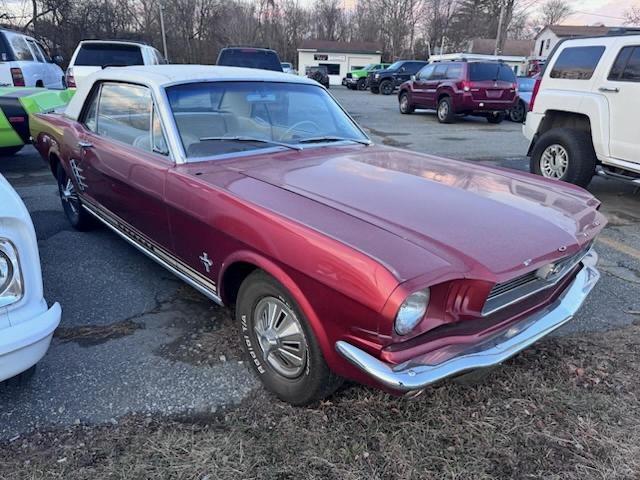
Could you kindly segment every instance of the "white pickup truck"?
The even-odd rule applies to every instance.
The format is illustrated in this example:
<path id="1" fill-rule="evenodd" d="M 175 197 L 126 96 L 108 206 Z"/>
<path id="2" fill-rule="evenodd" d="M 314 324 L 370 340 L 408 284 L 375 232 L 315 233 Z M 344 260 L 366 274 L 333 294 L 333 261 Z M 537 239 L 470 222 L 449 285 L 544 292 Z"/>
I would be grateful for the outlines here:
<path id="1" fill-rule="evenodd" d="M 545 68 L 536 82 L 523 131 L 530 142 L 528 154 L 531 159 L 531 172 L 583 186 L 587 186 L 594 174 L 610 178 L 616 178 L 640 185 L 640 132 L 637 125 L 637 116 L 640 109 L 640 30 L 619 30 L 607 36 L 569 39 L 560 43 L 550 55 Z"/>

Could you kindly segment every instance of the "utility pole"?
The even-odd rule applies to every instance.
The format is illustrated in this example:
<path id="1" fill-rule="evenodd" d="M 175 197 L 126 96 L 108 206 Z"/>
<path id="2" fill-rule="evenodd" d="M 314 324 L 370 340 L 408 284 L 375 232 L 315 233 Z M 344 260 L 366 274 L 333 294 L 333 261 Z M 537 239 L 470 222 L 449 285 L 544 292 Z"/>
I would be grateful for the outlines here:
<path id="1" fill-rule="evenodd" d="M 160 18 L 161 34 L 162 38 L 163 46 L 165 60 L 168 64 L 169 61 L 167 49 L 166 35 L 163 12 L 164 8 L 164 7 L 161 1 L 159 4 L 160 14 Z"/>
<path id="2" fill-rule="evenodd" d="M 504 4 L 501 5 L 498 27 L 497 32 L 496 42 L 494 51 L 494 55 L 501 55 L 503 50 L 502 41 L 502 33 L 504 18 Z"/>

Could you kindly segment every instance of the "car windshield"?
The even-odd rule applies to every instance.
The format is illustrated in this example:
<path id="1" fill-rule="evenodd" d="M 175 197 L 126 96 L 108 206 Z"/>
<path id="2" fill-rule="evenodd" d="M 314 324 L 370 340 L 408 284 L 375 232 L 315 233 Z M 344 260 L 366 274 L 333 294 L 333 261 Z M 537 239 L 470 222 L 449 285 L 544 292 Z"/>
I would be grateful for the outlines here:
<path id="1" fill-rule="evenodd" d="M 521 92 L 532 92 L 535 83 L 535 79 L 534 79 L 530 77 L 520 77 L 517 79 L 518 85 L 518 90 Z"/>
<path id="2" fill-rule="evenodd" d="M 515 73 L 507 66 L 500 63 L 481 63 L 471 63 L 469 68 L 470 70 L 470 81 L 501 81 L 515 83 Z"/>
<path id="3" fill-rule="evenodd" d="M 165 90 L 187 158 L 200 158 L 274 147 L 302 145 L 306 148 L 339 141 L 350 141 L 365 143 L 369 140 L 325 90 L 319 86 L 282 82 L 199 82 L 171 86 Z"/>
<path id="4" fill-rule="evenodd" d="M 270 70 L 277 71 L 282 71 L 282 67 L 277 54 L 273 51 L 248 48 L 226 48 L 221 51 L 218 59 L 217 64 L 223 66 L 230 66 Z"/>
<path id="5" fill-rule="evenodd" d="M 281 65 L 283 69 L 286 68 L 292 68 L 292 64 L 290 63 L 283 62 L 282 64 L 281 62 Z"/>
<path id="6" fill-rule="evenodd" d="M 401 66 L 403 62 L 402 61 L 398 61 L 392 64 L 388 67 L 386 68 L 389 70 L 393 70 L 397 69 Z"/>
<path id="7" fill-rule="evenodd" d="M 135 45 L 99 43 L 84 43 L 80 48 L 74 62 L 74 66 L 105 66 L 109 65 L 118 66 L 142 65 L 144 63 L 140 47 Z"/>

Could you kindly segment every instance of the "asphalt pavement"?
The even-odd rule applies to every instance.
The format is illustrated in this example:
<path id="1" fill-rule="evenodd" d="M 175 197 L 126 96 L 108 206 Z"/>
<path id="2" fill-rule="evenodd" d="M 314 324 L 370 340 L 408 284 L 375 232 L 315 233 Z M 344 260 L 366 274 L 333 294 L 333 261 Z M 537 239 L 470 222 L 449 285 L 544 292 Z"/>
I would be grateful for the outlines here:
<path id="1" fill-rule="evenodd" d="M 29 209 L 37 232 L 47 301 L 58 301 L 64 309 L 60 332 L 32 380 L 22 385 L 0 385 L 0 439 L 10 438 L 37 428 L 78 423 L 115 422 L 128 413 L 155 414 L 184 414 L 213 411 L 238 403 L 259 385 L 242 359 L 228 313 L 188 287 L 105 228 L 83 233 L 72 230 L 64 218 L 53 178 L 32 147 L 28 147 L 12 158 L 0 158 L 0 171 L 17 190 Z M 527 143 L 521 133 L 521 126 L 508 122 L 493 126 L 481 118 L 466 117 L 451 125 L 439 125 L 433 112 L 420 111 L 412 115 L 400 115 L 396 98 L 336 88 L 330 91 L 373 138 L 375 142 L 451 158 L 523 170 L 528 170 Z M 628 325 L 640 317 L 640 195 L 627 185 L 596 178 L 589 189 L 603 201 L 602 210 L 611 221 L 598 241 L 602 279 L 575 320 L 558 332 L 564 334 L 606 330 Z M 214 352 L 203 350 L 202 339 L 221 339 Z"/>

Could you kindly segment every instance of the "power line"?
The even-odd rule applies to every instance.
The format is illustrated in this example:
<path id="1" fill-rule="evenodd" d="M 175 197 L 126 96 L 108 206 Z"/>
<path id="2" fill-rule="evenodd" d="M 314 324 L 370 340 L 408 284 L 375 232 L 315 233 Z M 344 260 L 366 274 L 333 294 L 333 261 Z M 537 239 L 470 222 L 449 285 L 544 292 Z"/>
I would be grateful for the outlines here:
<path id="1" fill-rule="evenodd" d="M 627 20 L 623 17 L 611 16 L 607 15 L 591 13 L 589 12 L 579 11 L 575 11 L 572 13 L 577 14 L 575 13 L 580 14 L 586 15 L 595 16 L 613 19 L 622 20 Z"/>

